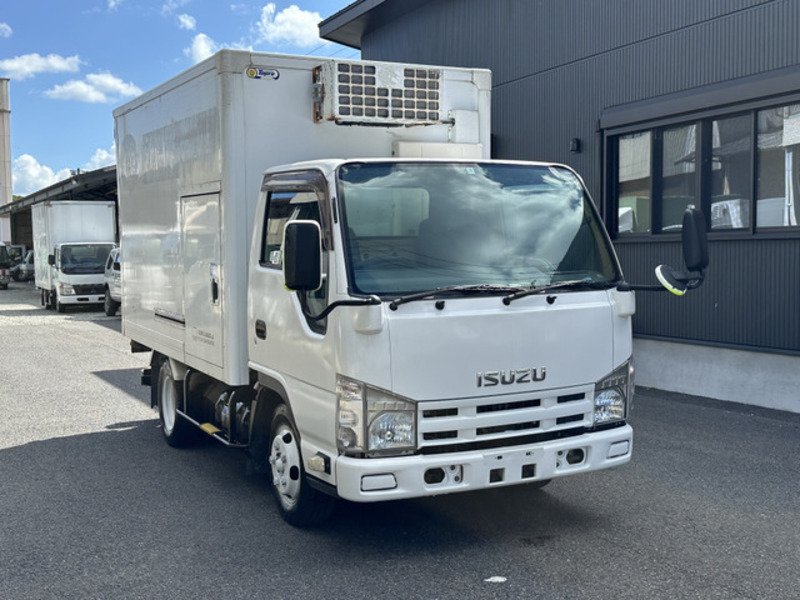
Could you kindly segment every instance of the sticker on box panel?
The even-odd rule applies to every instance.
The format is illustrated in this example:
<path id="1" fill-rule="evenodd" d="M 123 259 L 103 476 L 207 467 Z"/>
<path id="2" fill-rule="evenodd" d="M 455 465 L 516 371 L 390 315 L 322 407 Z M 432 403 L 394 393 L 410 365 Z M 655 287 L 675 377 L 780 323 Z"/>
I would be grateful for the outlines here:
<path id="1" fill-rule="evenodd" d="M 278 80 L 280 76 L 279 70 L 275 69 L 265 69 L 258 67 L 252 66 L 247 68 L 245 72 L 248 78 L 260 80 L 262 79 L 267 80 Z"/>

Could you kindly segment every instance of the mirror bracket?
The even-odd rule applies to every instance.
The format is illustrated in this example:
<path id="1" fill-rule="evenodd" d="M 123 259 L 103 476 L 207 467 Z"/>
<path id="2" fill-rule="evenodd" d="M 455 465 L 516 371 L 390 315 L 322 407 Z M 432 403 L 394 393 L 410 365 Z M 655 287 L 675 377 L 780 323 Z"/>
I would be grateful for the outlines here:
<path id="1" fill-rule="evenodd" d="M 316 315 L 311 314 L 304 296 L 300 295 L 301 305 L 303 315 L 308 319 L 314 321 L 318 321 L 323 319 L 329 315 L 335 308 L 342 306 L 368 306 L 381 304 L 381 300 L 378 296 L 374 295 L 367 298 L 337 301 L 330 304 L 320 313 Z"/>

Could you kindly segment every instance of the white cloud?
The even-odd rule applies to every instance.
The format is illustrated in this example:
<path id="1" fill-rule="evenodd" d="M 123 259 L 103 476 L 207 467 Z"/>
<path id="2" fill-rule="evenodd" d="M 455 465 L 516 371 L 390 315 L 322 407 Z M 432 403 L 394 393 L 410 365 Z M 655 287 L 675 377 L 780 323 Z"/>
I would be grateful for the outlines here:
<path id="1" fill-rule="evenodd" d="M 70 100 L 89 103 L 105 103 L 118 101 L 122 99 L 139 95 L 143 92 L 132 83 L 127 83 L 109 73 L 87 74 L 84 80 L 71 80 L 64 84 L 56 86 L 44 92 L 48 98 L 62 100 Z"/>
<path id="2" fill-rule="evenodd" d="M 117 9 L 123 2 L 125 0 L 108 0 L 107 4 L 108 8 L 109 11 L 113 11 Z"/>
<path id="3" fill-rule="evenodd" d="M 182 14 L 177 16 L 179 28 L 192 31 L 196 30 L 196 19 L 188 14 Z"/>
<path id="4" fill-rule="evenodd" d="M 161 12 L 162 16 L 169 16 L 173 14 L 180 8 L 186 5 L 191 0 L 168 0 L 162 5 Z"/>
<path id="5" fill-rule="evenodd" d="M 195 36 L 190 47 L 184 50 L 184 53 L 192 59 L 195 64 L 214 54 L 220 47 L 213 39 L 202 33 Z"/>
<path id="6" fill-rule="evenodd" d="M 0 22 L 0 38 L 7 38 L 11 36 L 13 32 L 11 27 L 6 23 L 2 22 Z"/>
<path id="7" fill-rule="evenodd" d="M 302 10 L 296 5 L 292 5 L 276 14 L 276 4 L 271 2 L 263 7 L 260 21 L 255 25 L 261 42 L 265 41 L 275 44 L 283 43 L 299 47 L 310 47 L 320 43 L 318 32 L 318 24 L 322 19 L 318 13 Z"/>
<path id="8" fill-rule="evenodd" d="M 35 158 L 28 154 L 23 154 L 12 162 L 12 180 L 13 194 L 25 196 L 38 191 L 72 176 L 72 169 L 66 168 L 56 171 L 47 166 L 42 164 Z M 115 146 L 113 142 L 108 149 L 97 148 L 91 159 L 79 167 L 81 171 L 89 171 L 112 165 L 116 163 Z"/>
<path id="9" fill-rule="evenodd" d="M 82 169 L 88 171 L 95 170 L 104 167 L 116 164 L 115 147 L 113 143 L 108 150 L 100 148 L 96 149 L 95 153 L 89 161 L 83 165 Z"/>
<path id="10" fill-rule="evenodd" d="M 27 154 L 23 154 L 12 162 L 12 185 L 14 194 L 25 196 L 42 189 L 69 177 L 71 174 L 69 169 L 65 169 L 55 172 L 50 168 L 41 164 L 32 156 Z"/>
<path id="11" fill-rule="evenodd" d="M 77 72 L 80 68 L 81 61 L 78 55 L 68 57 L 52 54 L 44 56 L 34 53 L 7 59 L 0 60 L 0 69 L 6 76 L 16 80 L 23 80 L 41 73 Z"/>

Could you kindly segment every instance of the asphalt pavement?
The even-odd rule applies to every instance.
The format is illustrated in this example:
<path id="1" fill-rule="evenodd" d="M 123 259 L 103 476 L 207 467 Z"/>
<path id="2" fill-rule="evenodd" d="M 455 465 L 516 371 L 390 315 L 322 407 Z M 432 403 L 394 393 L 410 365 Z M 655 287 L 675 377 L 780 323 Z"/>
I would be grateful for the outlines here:
<path id="1" fill-rule="evenodd" d="M 148 362 L 145 354 L 132 354 L 120 331 L 120 319 L 84 307 L 61 314 L 41 308 L 33 285 L 13 282 L 0 299 L 0 599 L 133 598 L 471 599 L 476 598 L 564 599 L 800 599 L 800 463 L 795 456 L 800 440 L 800 415 L 640 388 L 631 420 L 635 433 L 633 460 L 621 468 L 557 480 L 540 491 L 524 486 L 418 500 L 365 505 L 339 503 L 330 522 L 314 530 L 296 530 L 282 522 L 265 481 L 248 469 L 245 455 L 210 443 L 179 451 L 165 445 L 146 389 L 139 385 L 139 370 Z"/>

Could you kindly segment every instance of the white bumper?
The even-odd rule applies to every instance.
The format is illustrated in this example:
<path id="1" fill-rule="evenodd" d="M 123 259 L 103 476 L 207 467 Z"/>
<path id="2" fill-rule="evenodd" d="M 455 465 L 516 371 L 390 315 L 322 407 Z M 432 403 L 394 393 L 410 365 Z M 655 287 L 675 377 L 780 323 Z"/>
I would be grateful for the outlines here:
<path id="1" fill-rule="evenodd" d="M 507 448 L 437 455 L 398 457 L 378 459 L 360 459 L 341 456 L 336 459 L 337 491 L 341 497 L 352 501 L 367 502 L 428 496 L 531 482 L 614 467 L 627 463 L 631 457 L 633 431 L 629 424 L 619 428 L 563 439 Z M 582 454 L 582 460 L 575 461 Z"/>
<path id="2" fill-rule="evenodd" d="M 86 304 L 102 304 L 104 301 L 104 295 L 91 294 L 89 295 L 58 295 L 58 301 L 63 305 Z"/>

